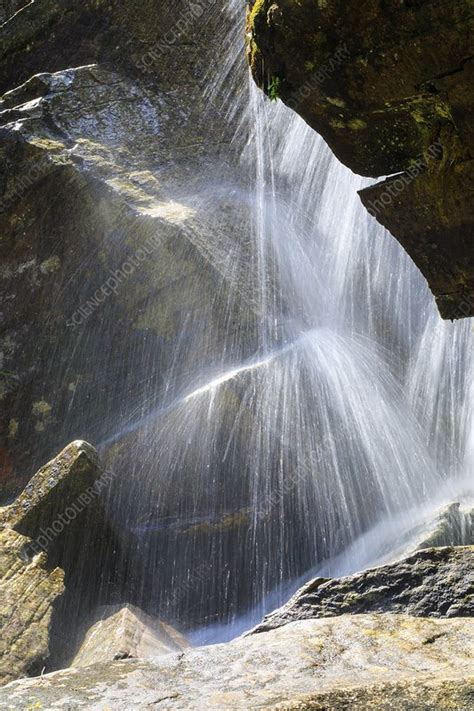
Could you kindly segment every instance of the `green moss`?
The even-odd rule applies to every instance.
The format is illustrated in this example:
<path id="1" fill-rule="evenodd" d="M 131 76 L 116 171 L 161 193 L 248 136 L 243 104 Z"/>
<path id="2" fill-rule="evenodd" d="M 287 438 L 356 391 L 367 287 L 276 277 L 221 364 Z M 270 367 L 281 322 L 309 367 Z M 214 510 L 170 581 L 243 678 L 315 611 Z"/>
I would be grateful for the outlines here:
<path id="1" fill-rule="evenodd" d="M 248 19 L 248 24 L 250 28 L 253 28 L 257 17 L 265 8 L 266 0 L 256 0 L 249 14 Z"/>
<path id="2" fill-rule="evenodd" d="M 437 115 L 447 120 L 452 121 L 452 116 L 451 112 L 449 108 L 445 103 L 441 102 L 440 102 L 436 104 L 435 110 Z"/>
<path id="3" fill-rule="evenodd" d="M 252 8 L 247 15 L 246 29 L 247 47 L 248 61 L 254 75 L 255 76 L 257 72 L 258 61 L 261 56 L 260 50 L 256 41 L 256 36 L 262 36 L 265 34 L 264 27 L 266 24 L 266 0 L 256 0 Z"/>

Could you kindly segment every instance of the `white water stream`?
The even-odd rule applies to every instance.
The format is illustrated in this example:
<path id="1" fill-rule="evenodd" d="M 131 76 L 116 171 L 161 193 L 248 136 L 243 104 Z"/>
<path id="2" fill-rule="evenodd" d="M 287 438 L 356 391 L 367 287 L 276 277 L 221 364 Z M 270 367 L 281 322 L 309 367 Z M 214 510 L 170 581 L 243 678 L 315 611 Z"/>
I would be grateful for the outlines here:
<path id="1" fill-rule="evenodd" d="M 140 600 L 183 621 L 191 610 L 192 623 L 208 627 L 196 638 L 206 642 L 231 636 L 261 618 L 262 613 L 280 602 L 317 569 L 337 576 L 400 554 L 412 529 L 420 530 L 442 503 L 468 497 L 473 477 L 474 373 L 472 320 L 442 322 L 424 279 L 399 244 L 364 211 L 356 192 L 369 182 L 353 174 L 333 157 L 321 138 L 281 102 L 272 103 L 253 85 L 244 66 L 242 2 L 231 0 L 228 9 L 235 14 L 234 27 L 207 78 L 208 101 L 229 121 L 239 119 L 233 147 L 241 156 L 235 183 L 215 185 L 208 175 L 200 192 L 187 198 L 200 218 L 188 222 L 189 239 L 219 274 L 219 288 L 214 295 L 222 346 L 218 355 L 209 331 L 197 341 L 181 339 L 176 345 L 175 361 L 199 348 L 199 364 L 206 360 L 205 344 L 209 342 L 208 367 L 201 367 L 180 389 L 172 372 L 173 383 L 152 414 L 139 418 L 110 441 L 133 436 L 135 502 L 128 510 L 130 531 L 137 536 L 141 565 L 137 577 Z M 250 314 L 249 323 L 242 323 L 242 313 Z"/>

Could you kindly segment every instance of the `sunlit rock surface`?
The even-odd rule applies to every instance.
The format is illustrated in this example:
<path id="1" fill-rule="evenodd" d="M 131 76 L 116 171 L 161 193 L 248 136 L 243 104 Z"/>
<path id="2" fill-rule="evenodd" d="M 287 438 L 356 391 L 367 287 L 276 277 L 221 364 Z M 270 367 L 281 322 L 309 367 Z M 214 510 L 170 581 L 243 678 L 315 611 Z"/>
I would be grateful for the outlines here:
<path id="1" fill-rule="evenodd" d="M 84 509 L 87 503 L 98 503 L 87 494 L 87 490 L 94 485 L 102 473 L 97 452 L 91 445 L 82 441 L 76 441 L 68 446 L 53 460 L 44 465 L 33 477 L 23 491 L 12 504 L 4 509 L 4 516 L 9 525 L 22 534 L 33 538 L 40 535 L 42 526 L 46 529 L 56 521 L 59 515 L 75 504 L 83 504 L 79 499 L 84 494 Z M 50 534 L 59 535 L 65 530 L 65 525 L 62 521 L 56 530 L 50 529 Z M 53 541 L 46 540 L 46 547 Z"/>
<path id="2" fill-rule="evenodd" d="M 337 0 L 293 2 L 289 0 L 251 0 L 247 28 L 249 62 L 257 84 L 272 98 L 281 98 L 323 136 L 339 159 L 357 173 L 370 177 L 398 174 L 360 193 L 365 207 L 399 240 L 428 281 L 443 317 L 453 319 L 474 315 L 474 251 L 472 237 L 474 218 L 472 191 L 474 176 L 472 118 L 473 104 L 473 28 L 472 5 L 469 0 L 453 0 L 449 2 L 403 2 L 388 4 L 380 0 L 371 0 L 363 5 Z"/>
<path id="3" fill-rule="evenodd" d="M 48 566 L 47 556 L 43 551 L 30 558 L 25 555 L 25 550 L 32 540 L 7 527 L 1 527 L 0 533 L 0 685 L 27 675 L 40 673 L 49 654 L 50 633 L 54 604 L 64 591 L 64 573 L 61 569 Z"/>
<path id="4" fill-rule="evenodd" d="M 81 440 L 69 445 L 55 458 L 38 471 L 26 488 L 11 506 L 0 509 L 0 553 L 1 557 L 0 678 L 5 681 L 65 665 L 74 651 L 84 613 L 119 590 L 117 567 L 119 561 L 123 563 L 119 544 L 107 521 L 99 499 L 111 482 L 111 474 L 102 470 L 95 449 Z M 85 565 L 78 563 L 80 553 L 84 555 Z"/>
<path id="5" fill-rule="evenodd" d="M 132 605 L 101 607 L 96 613 L 94 622 L 87 632 L 78 652 L 70 664 L 74 667 L 83 667 L 98 663 L 120 659 L 135 658 L 147 659 L 167 653 L 182 651 L 190 646 L 186 639 L 170 626 L 156 619 L 151 617 Z"/>
<path id="6" fill-rule="evenodd" d="M 296 622 L 277 630 L 218 645 L 155 658 L 149 661 L 126 660 L 56 673 L 39 680 L 18 681 L 0 690 L 0 709 L 22 708 L 32 703 L 39 703 L 45 708 L 63 707 L 96 711 L 109 707 L 118 711 L 132 708 L 199 709 L 267 708 L 358 709 L 378 708 L 443 709 L 448 708 L 469 709 L 474 691 L 472 673 L 472 647 L 474 643 L 474 623 L 471 619 L 433 620 L 414 618 L 402 615 L 345 615 L 339 618 Z"/>
<path id="7" fill-rule="evenodd" d="M 379 613 L 399 613 L 423 617 L 474 617 L 474 546 L 425 549 L 397 563 L 371 569 L 354 575 L 337 579 L 316 578 L 308 583 L 295 594 L 285 606 L 269 615 L 254 629 L 253 633 L 268 631 L 297 620 L 336 616 L 344 614 Z"/>

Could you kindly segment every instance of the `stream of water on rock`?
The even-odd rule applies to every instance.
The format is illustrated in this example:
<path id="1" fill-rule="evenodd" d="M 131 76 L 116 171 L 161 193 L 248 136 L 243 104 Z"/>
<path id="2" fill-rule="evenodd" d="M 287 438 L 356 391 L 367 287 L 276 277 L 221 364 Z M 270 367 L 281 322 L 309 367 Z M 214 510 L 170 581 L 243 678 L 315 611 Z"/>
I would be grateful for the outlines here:
<path id="1" fill-rule="evenodd" d="M 231 1 L 228 8 L 235 16 L 234 26 L 207 81 L 208 103 L 239 124 L 233 144 L 241 160 L 234 183 L 214 182 L 211 174 L 187 200 L 194 213 L 186 225 L 188 238 L 219 277 L 214 299 L 215 333 L 209 324 L 199 338 L 188 337 L 186 323 L 175 346 L 174 363 L 154 410 L 131 421 L 105 443 L 112 453 L 122 446 L 134 456 L 125 501 L 114 505 L 125 510 L 126 526 L 136 542 L 136 569 L 133 576 L 133 598 L 149 611 L 198 629 L 192 639 L 205 643 L 229 638 L 260 619 L 263 613 L 283 602 L 297 585 L 319 569 L 330 575 L 350 572 L 396 554 L 412 527 L 425 521 L 434 507 L 467 494 L 473 471 L 473 392 L 474 374 L 472 321 L 442 322 L 425 281 L 401 247 L 362 207 L 356 192 L 369 181 L 354 175 L 334 158 L 322 140 L 281 102 L 269 102 L 247 76 L 243 51 L 242 2 Z M 194 351 L 199 367 L 184 377 L 177 375 L 182 358 L 192 363 Z"/>

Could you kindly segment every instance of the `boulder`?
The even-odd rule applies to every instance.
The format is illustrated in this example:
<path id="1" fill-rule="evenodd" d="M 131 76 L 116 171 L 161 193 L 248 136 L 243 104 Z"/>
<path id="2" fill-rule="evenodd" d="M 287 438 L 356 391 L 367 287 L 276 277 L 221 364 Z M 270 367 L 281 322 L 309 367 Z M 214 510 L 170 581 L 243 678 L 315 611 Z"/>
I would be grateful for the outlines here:
<path id="1" fill-rule="evenodd" d="M 119 543 L 108 523 L 100 498 L 110 484 L 114 475 L 101 469 L 97 453 L 92 446 L 82 441 L 74 441 L 56 457 L 40 469 L 14 503 L 0 509 L 1 599 L 0 636 L 2 640 L 0 651 L 0 680 L 4 682 L 26 675 L 40 673 L 43 668 L 52 669 L 67 663 L 68 657 L 74 650 L 75 636 L 79 630 L 79 620 L 101 599 L 109 599 L 112 590 L 118 590 L 119 562 L 123 562 Z M 87 570 L 78 564 L 79 552 L 87 562 Z"/>
<path id="2" fill-rule="evenodd" d="M 399 562 L 374 568 L 349 576 L 336 579 L 315 578 L 302 587 L 283 607 L 267 616 L 250 634 L 268 631 L 297 620 L 353 614 L 370 613 L 399 613 L 413 616 L 441 618 L 446 617 L 474 617 L 474 546 L 423 549 Z"/>
<path id="3" fill-rule="evenodd" d="M 49 568 L 46 554 L 41 552 L 31 558 L 24 553 L 32 540 L 7 527 L 1 527 L 0 533 L 0 684 L 5 684 L 10 681 L 21 677 L 40 673 L 49 655 L 50 635 L 54 606 L 58 599 L 64 593 L 64 571 L 57 567 Z"/>
<path id="4" fill-rule="evenodd" d="M 31 538 L 41 535 L 42 528 L 46 537 L 55 538 L 90 504 L 95 503 L 101 490 L 106 484 L 105 477 L 101 482 L 100 478 L 103 473 L 96 450 L 88 443 L 78 440 L 69 445 L 58 455 L 39 470 L 32 478 L 23 491 L 11 505 L 3 510 L 4 521 L 20 533 Z M 58 524 L 54 530 L 49 528 L 56 520 Z M 49 540 L 43 547 L 48 547 Z M 64 513 L 70 509 L 68 516 Z"/>
<path id="5" fill-rule="evenodd" d="M 474 621 L 470 619 L 427 619 L 388 614 L 384 615 L 346 615 L 336 618 L 295 622 L 267 633 L 238 639 L 233 642 L 166 655 L 146 661 L 128 659 L 53 673 L 40 680 L 24 680 L 12 683 L 0 690 L 0 709 L 23 708 L 35 703 L 44 708 L 58 708 L 127 711 L 131 708 L 202 709 L 264 708 L 353 710 L 384 709 L 440 710 L 448 708 L 471 709 L 474 690 L 472 671 L 472 648 L 474 644 Z"/>
<path id="6" fill-rule="evenodd" d="M 106 661 L 120 659 L 137 658 L 146 659 L 163 654 L 184 650 L 190 646 L 186 639 L 175 629 L 159 620 L 148 615 L 133 605 L 128 605 L 107 606 L 100 608 L 96 613 L 94 622 L 86 634 L 78 652 L 70 664 L 74 667 L 82 667 Z"/>
<path id="7" fill-rule="evenodd" d="M 471 194 L 474 177 L 472 114 L 474 102 L 473 82 L 473 21 L 471 0 L 454 0 L 450 2 L 403 2 L 388 4 L 382 0 L 369 0 L 361 5 L 343 0 L 300 0 L 251 0 L 247 24 L 248 58 L 256 82 L 271 98 L 280 99 L 302 116 L 327 142 L 338 158 L 358 174 L 373 177 L 392 175 L 389 179 L 362 191 L 360 196 L 369 213 L 392 232 L 421 270 L 435 296 L 442 317 L 453 319 L 474 315 L 474 263 L 472 241 L 474 211 Z"/>

